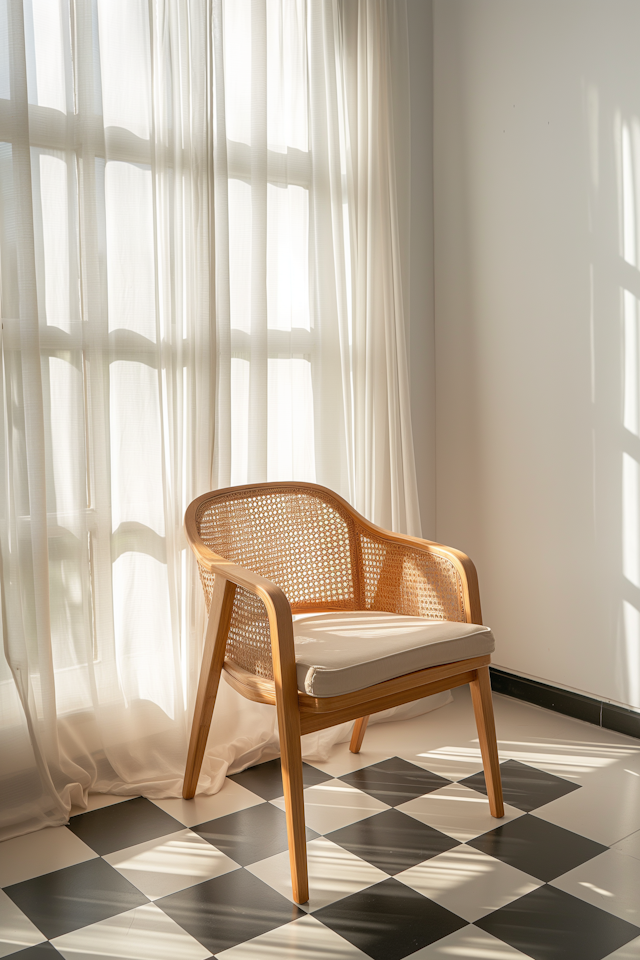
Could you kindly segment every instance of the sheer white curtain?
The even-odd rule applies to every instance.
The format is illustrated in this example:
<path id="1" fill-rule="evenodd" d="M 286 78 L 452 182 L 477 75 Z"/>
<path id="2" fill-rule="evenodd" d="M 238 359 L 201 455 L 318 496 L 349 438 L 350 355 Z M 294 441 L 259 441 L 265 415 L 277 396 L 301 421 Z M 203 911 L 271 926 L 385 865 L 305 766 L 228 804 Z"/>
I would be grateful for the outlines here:
<path id="1" fill-rule="evenodd" d="M 404 311 L 408 271 L 406 238 L 402 237 L 399 195 L 407 186 L 398 179 L 397 166 L 406 167 L 407 141 L 394 113 L 394 94 L 409 93 L 406 5 L 382 0 L 344 0 L 341 17 L 347 166 L 347 207 L 352 240 L 353 328 L 352 349 L 354 470 L 352 500 L 363 514 L 386 528 L 421 535 L 415 476 L 405 338 Z"/>
<path id="2" fill-rule="evenodd" d="M 215 97 L 214 154 L 218 382 L 215 475 L 216 485 L 281 478 L 315 480 L 341 492 L 356 508 L 382 526 L 420 535 L 420 526 L 412 445 L 404 326 L 403 285 L 406 275 L 398 218 L 396 152 L 407 155 L 408 143 L 394 129 L 392 98 L 407 63 L 406 9 L 403 0 L 237 0 L 225 4 L 218 0 L 214 22 Z"/>
<path id="3" fill-rule="evenodd" d="M 180 531 L 185 505 L 204 489 L 253 479 L 313 478 L 342 492 L 374 520 L 416 533 L 418 524 L 408 416 L 389 84 L 392 35 L 402 39 L 402 3 L 367 0 L 0 0 L 0 271 L 2 306 L 2 364 L 0 370 L 0 574 L 3 652 L 0 665 L 0 836 L 65 822 L 71 803 L 82 804 L 88 790 L 157 797 L 179 795 L 204 622 L 200 588 Z M 219 790 L 225 773 L 278 751 L 273 709 L 241 700 L 223 684 L 200 789 Z M 346 731 L 338 729 L 307 739 L 307 755 L 318 755 Z"/>

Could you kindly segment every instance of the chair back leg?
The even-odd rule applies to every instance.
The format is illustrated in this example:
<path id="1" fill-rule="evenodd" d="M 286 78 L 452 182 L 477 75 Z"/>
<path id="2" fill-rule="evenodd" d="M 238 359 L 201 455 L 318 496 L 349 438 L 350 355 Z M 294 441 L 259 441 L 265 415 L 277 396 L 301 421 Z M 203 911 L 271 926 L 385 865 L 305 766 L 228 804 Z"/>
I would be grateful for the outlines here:
<path id="1" fill-rule="evenodd" d="M 471 692 L 484 770 L 491 815 L 497 818 L 504 817 L 504 809 L 497 743 L 496 737 L 489 669 L 487 665 L 476 670 L 476 679 L 470 682 Z"/>
<path id="2" fill-rule="evenodd" d="M 207 626 L 203 655 L 183 785 L 183 798 L 192 799 L 195 794 L 205 751 L 223 665 L 236 588 L 234 584 L 216 575 Z"/>
<path id="3" fill-rule="evenodd" d="M 356 720 L 354 726 L 349 748 L 352 753 L 356 754 L 360 751 L 363 741 L 369 719 L 369 715 Z"/>

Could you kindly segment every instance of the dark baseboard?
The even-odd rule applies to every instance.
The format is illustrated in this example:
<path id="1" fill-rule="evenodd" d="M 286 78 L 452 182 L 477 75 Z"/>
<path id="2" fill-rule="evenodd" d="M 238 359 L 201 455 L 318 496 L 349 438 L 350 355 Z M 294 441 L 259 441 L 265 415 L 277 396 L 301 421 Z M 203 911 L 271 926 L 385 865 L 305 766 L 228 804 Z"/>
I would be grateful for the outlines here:
<path id="1" fill-rule="evenodd" d="M 640 713 L 623 707 L 549 685 L 544 683 L 519 676 L 491 666 L 491 684 L 494 692 L 537 705 L 586 722 L 640 739 Z"/>

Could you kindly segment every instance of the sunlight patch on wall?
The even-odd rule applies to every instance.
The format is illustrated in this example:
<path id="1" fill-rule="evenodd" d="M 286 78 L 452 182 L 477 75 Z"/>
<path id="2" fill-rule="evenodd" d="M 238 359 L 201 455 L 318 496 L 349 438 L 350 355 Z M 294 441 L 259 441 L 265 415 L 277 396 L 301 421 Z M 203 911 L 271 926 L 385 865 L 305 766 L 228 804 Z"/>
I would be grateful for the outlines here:
<path id="1" fill-rule="evenodd" d="M 622 537 L 623 575 L 635 586 L 640 588 L 640 464 L 624 451 L 622 457 Z"/>
<path id="2" fill-rule="evenodd" d="M 620 145 L 621 155 L 622 213 L 622 250 L 624 259 L 633 266 L 638 266 L 638 211 L 637 206 L 638 164 L 640 132 L 638 128 L 637 120 L 632 123 L 622 122 Z"/>
<path id="3" fill-rule="evenodd" d="M 635 296 L 628 290 L 623 290 L 624 345 L 624 380 L 623 421 L 625 428 L 635 435 L 640 437 L 640 339 L 638 325 L 638 302 Z"/>
<path id="4" fill-rule="evenodd" d="M 0 99 L 10 99 L 10 77 L 9 70 L 10 66 L 9 53 L 8 18 L 7 0 L 0 0 Z"/>
<path id="5" fill-rule="evenodd" d="M 623 617 L 625 664 L 626 671 L 625 676 L 628 693 L 628 703 L 635 705 L 640 705 L 640 611 L 629 602 L 623 599 Z"/>

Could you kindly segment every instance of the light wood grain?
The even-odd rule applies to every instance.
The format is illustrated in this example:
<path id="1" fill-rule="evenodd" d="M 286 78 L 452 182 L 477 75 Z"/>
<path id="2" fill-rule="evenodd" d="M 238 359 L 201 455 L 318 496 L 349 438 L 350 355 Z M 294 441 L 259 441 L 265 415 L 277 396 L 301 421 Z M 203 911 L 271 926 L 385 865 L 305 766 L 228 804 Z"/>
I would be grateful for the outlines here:
<path id="1" fill-rule="evenodd" d="M 218 577 L 215 584 L 207 626 L 203 655 L 183 785 L 183 797 L 190 800 L 195 794 L 212 718 L 223 664 L 236 587 L 222 577 Z"/>
<path id="2" fill-rule="evenodd" d="M 298 903 L 305 903 L 309 899 L 303 788 L 303 780 L 301 746 L 301 731 L 291 613 L 286 599 L 275 597 L 267 607 L 271 630 L 278 725 L 281 754 L 281 763 L 286 815 L 291 874 L 294 900 Z"/>
<path id="3" fill-rule="evenodd" d="M 360 751 L 369 719 L 368 714 L 366 716 L 356 719 L 350 743 L 349 751 L 357 755 Z"/>
<path id="4" fill-rule="evenodd" d="M 357 709 L 363 702 L 375 700 L 406 691 L 477 669 L 490 663 L 489 655 L 482 656 L 426 668 L 385 681 L 353 692 L 334 697 L 313 697 L 299 692 L 298 696 L 301 713 L 332 713 L 336 710 L 351 706 Z M 240 667 L 232 661 L 226 660 L 224 664 L 225 678 L 233 687 L 249 699 L 259 702 L 275 704 L 275 689 L 274 682 L 254 675 Z"/>
<path id="5" fill-rule="evenodd" d="M 410 689 L 401 691 L 371 700 L 365 700 L 359 704 L 353 704 L 335 710 L 331 713 L 301 713 L 301 728 L 303 734 L 315 732 L 366 714 L 374 714 L 406 703 L 442 692 L 470 682 L 474 677 L 474 673 L 469 671 L 464 673 L 449 677 Z"/>
<path id="6" fill-rule="evenodd" d="M 301 732 L 299 715 L 296 723 L 296 710 L 295 701 L 284 695 L 278 705 L 278 718 L 280 733 L 281 764 L 286 816 L 289 853 L 293 895 L 295 902 L 299 904 L 305 903 L 309 900 L 308 869 L 306 851 L 306 837 L 301 746 Z"/>
<path id="7" fill-rule="evenodd" d="M 476 670 L 476 678 L 470 682 L 470 686 L 479 739 L 491 814 L 498 819 L 504 816 L 504 807 L 492 699 L 489 669 L 486 665 Z"/>

